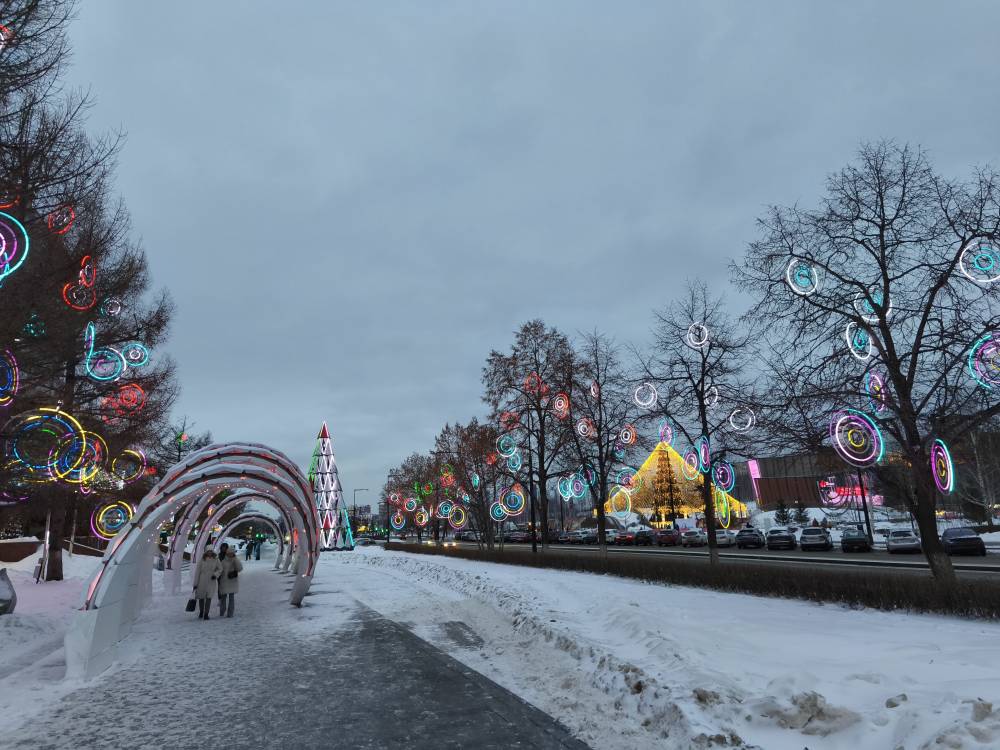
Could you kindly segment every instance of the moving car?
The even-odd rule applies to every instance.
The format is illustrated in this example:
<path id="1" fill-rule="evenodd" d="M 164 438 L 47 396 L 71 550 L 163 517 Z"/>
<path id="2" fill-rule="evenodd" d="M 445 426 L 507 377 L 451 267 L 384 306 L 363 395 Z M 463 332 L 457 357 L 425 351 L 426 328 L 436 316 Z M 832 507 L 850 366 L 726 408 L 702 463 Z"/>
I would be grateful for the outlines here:
<path id="1" fill-rule="evenodd" d="M 764 534 L 759 530 L 755 528 L 745 528 L 736 533 L 736 544 L 737 548 L 742 549 L 750 547 L 757 548 L 764 548 L 766 545 L 766 540 Z"/>
<path id="2" fill-rule="evenodd" d="M 658 546 L 676 546 L 681 544 L 681 533 L 679 529 L 663 529 L 656 532 L 655 537 L 655 541 Z"/>
<path id="3" fill-rule="evenodd" d="M 634 537 L 634 544 L 637 545 L 651 546 L 655 541 L 656 531 L 652 529 L 640 529 L 635 532 Z"/>
<path id="4" fill-rule="evenodd" d="M 820 527 L 809 527 L 802 529 L 799 540 L 799 545 L 802 550 L 811 549 L 819 549 L 828 551 L 832 550 L 834 546 L 831 534 L 827 529 Z"/>
<path id="5" fill-rule="evenodd" d="M 786 528 L 778 527 L 768 531 L 766 538 L 766 547 L 768 550 L 783 549 L 795 550 L 797 546 L 797 541 L 793 532 Z"/>
<path id="6" fill-rule="evenodd" d="M 985 556 L 986 552 L 985 541 L 970 527 L 957 527 L 945 530 L 940 537 L 945 550 L 949 554 L 974 554 Z"/>
<path id="7" fill-rule="evenodd" d="M 860 529 L 852 527 L 844 529 L 841 534 L 841 548 L 843 552 L 859 551 L 864 552 L 872 552 L 872 546 L 871 541 L 865 532 Z"/>
<path id="8" fill-rule="evenodd" d="M 705 531 L 700 529 L 694 529 L 683 532 L 682 537 L 682 547 L 703 546 L 707 545 L 707 535 Z"/>
<path id="9" fill-rule="evenodd" d="M 886 540 L 886 545 L 888 553 L 909 552 L 921 553 L 922 548 L 920 539 L 912 530 L 891 530 Z"/>
<path id="10" fill-rule="evenodd" d="M 736 533 L 727 529 L 717 529 L 715 533 L 716 539 L 716 547 L 731 547 L 736 545 Z"/>

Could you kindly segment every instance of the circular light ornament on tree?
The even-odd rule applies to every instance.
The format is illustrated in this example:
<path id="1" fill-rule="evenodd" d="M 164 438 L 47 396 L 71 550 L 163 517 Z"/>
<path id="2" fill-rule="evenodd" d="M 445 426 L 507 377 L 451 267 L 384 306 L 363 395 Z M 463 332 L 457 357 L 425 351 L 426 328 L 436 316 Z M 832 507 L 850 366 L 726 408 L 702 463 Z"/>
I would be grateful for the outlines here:
<path id="1" fill-rule="evenodd" d="M 624 517 L 631 513 L 632 507 L 632 500 L 630 490 L 619 485 L 614 485 L 609 493 L 609 502 L 610 512 L 615 515 L 620 517 Z"/>
<path id="2" fill-rule="evenodd" d="M 718 488 L 727 493 L 732 492 L 735 487 L 735 470 L 733 466 L 730 462 L 722 460 L 715 462 L 712 469 L 713 481 Z"/>
<path id="3" fill-rule="evenodd" d="M 27 473 L 24 480 L 34 482 L 48 482 L 53 480 L 52 469 L 58 465 L 64 473 L 78 469 L 87 454 L 87 433 L 73 416 L 57 408 L 42 407 L 12 417 L 4 426 L 1 432 L 5 437 L 7 455 L 12 457 Z"/>
<path id="4" fill-rule="evenodd" d="M 72 206 L 66 204 L 59 207 L 49 213 L 46 220 L 49 230 L 58 235 L 62 235 L 69 231 L 75 220 L 75 212 Z"/>
<path id="5" fill-rule="evenodd" d="M 830 435 L 833 446 L 840 457 L 848 463 L 857 467 L 865 467 L 879 462 L 884 454 L 884 441 L 880 430 L 872 418 L 863 412 L 853 409 L 844 409 L 834 413 L 830 426 Z"/>
<path id="6" fill-rule="evenodd" d="M 406 519 L 398 509 L 390 518 L 390 524 L 394 530 L 399 531 L 405 527 Z"/>
<path id="7" fill-rule="evenodd" d="M 505 507 L 503 503 L 499 501 L 496 501 L 490 505 L 490 515 L 493 520 L 498 522 L 502 522 L 506 520 L 508 515 Z"/>
<path id="8" fill-rule="evenodd" d="M 572 485 L 572 478 L 564 476 L 559 479 L 557 487 L 559 494 L 565 500 L 567 500 L 574 496 Z"/>
<path id="9" fill-rule="evenodd" d="M 407 512 L 412 512 L 416 511 L 418 503 L 416 499 L 411 497 L 405 500 L 404 507 Z"/>
<path id="10" fill-rule="evenodd" d="M 10 406 L 18 391 L 19 385 L 19 371 L 16 359 L 10 350 L 5 350 L 0 355 L 0 408 Z"/>
<path id="11" fill-rule="evenodd" d="M 634 445 L 637 439 L 637 431 L 634 425 L 626 423 L 621 429 L 618 436 L 618 440 L 622 445 L 627 446 Z"/>
<path id="12" fill-rule="evenodd" d="M 587 490 L 587 482 L 581 474 L 577 473 L 571 478 L 570 487 L 574 498 L 578 499 L 583 497 Z"/>
<path id="13" fill-rule="evenodd" d="M 517 453 L 518 449 L 517 443 L 512 436 L 506 434 L 498 437 L 496 443 L 498 453 L 505 458 L 509 458 Z"/>
<path id="14" fill-rule="evenodd" d="M 700 322 L 694 322 L 689 327 L 685 339 L 688 346 L 694 349 L 700 350 L 708 346 L 710 338 L 709 328 Z"/>
<path id="15" fill-rule="evenodd" d="M 96 508 L 91 517 L 91 528 L 94 535 L 108 541 L 114 538 L 131 520 L 134 514 L 134 509 L 127 502 L 117 501 Z"/>
<path id="16" fill-rule="evenodd" d="M 700 474 L 700 463 L 698 451 L 694 448 L 690 448 L 685 453 L 683 457 L 682 470 L 683 476 L 691 482 Z"/>
<path id="17" fill-rule="evenodd" d="M 391 492 L 387 501 L 391 504 L 398 507 L 402 505 L 402 499 L 400 493 L 396 492 Z"/>
<path id="18" fill-rule="evenodd" d="M 697 453 L 699 465 L 699 471 L 702 473 L 708 473 L 711 466 L 711 448 L 709 438 L 703 435 L 696 440 L 694 448 Z"/>
<path id="19" fill-rule="evenodd" d="M 123 309 L 123 305 L 120 299 L 112 296 L 104 299 L 98 309 L 98 313 L 103 317 L 115 317 L 119 315 Z"/>
<path id="20" fill-rule="evenodd" d="M 520 485 L 515 485 L 506 491 L 502 497 L 502 504 L 505 510 L 508 515 L 517 515 L 524 511 L 526 502 L 524 492 Z"/>
<path id="21" fill-rule="evenodd" d="M 656 408 L 658 403 L 659 395 L 657 388 L 652 382 L 644 382 L 637 386 L 633 392 L 633 400 L 639 407 L 649 409 Z"/>
<path id="22" fill-rule="evenodd" d="M 632 467 L 625 467 L 617 472 L 616 479 L 616 483 L 627 489 L 632 490 L 636 488 L 638 474 L 636 469 Z"/>
<path id="23" fill-rule="evenodd" d="M 674 427 L 669 419 L 664 418 L 659 422 L 658 429 L 660 443 L 661 442 L 671 446 L 674 436 Z"/>
<path id="24" fill-rule="evenodd" d="M 949 494 L 953 492 L 955 485 L 955 477 L 953 464 L 949 449 L 944 441 L 940 439 L 935 439 L 930 449 L 930 460 L 934 481 L 938 491 L 944 494 Z"/>
<path id="25" fill-rule="evenodd" d="M 973 240 L 966 244 L 960 253 L 959 266 L 962 273 L 973 282 L 980 284 L 990 284 L 1000 280 L 1000 252 L 996 246 L 984 240 Z"/>
<path id="26" fill-rule="evenodd" d="M 516 472 L 521 469 L 523 462 L 522 454 L 517 450 L 515 453 L 507 458 L 507 467 L 510 472 Z"/>
<path id="27" fill-rule="evenodd" d="M 576 431 L 579 436 L 586 439 L 593 439 L 595 436 L 595 429 L 592 421 L 588 417 L 583 417 L 578 420 L 576 424 Z"/>
<path id="28" fill-rule="evenodd" d="M 811 261 L 801 258 L 792 258 L 787 265 L 785 274 L 786 282 L 791 290 L 799 296 L 808 296 L 818 291 L 820 284 L 819 271 Z"/>
<path id="29" fill-rule="evenodd" d="M 444 520 L 449 517 L 454 507 L 455 507 L 453 503 L 449 501 L 444 501 L 437 506 L 436 513 L 436 517 L 439 519 Z"/>
<path id="30" fill-rule="evenodd" d="M 873 290 L 868 293 L 862 292 L 858 292 L 854 300 L 854 307 L 858 314 L 865 322 L 872 323 L 877 323 L 884 308 L 884 313 L 887 320 L 891 311 L 891 306 L 885 307 L 881 290 Z"/>
<path id="31" fill-rule="evenodd" d="M 145 455 L 140 450 L 126 449 L 114 459 L 111 464 L 111 473 L 123 482 L 128 483 L 132 482 L 140 478 L 143 474 L 147 463 Z"/>
<path id="32" fill-rule="evenodd" d="M 871 370 L 865 374 L 864 381 L 864 391 L 868 398 L 870 408 L 877 414 L 881 414 L 887 409 L 888 401 L 888 395 L 886 383 L 884 377 L 881 372 Z"/>
<path id="33" fill-rule="evenodd" d="M 713 493 L 716 520 L 723 528 L 728 529 L 731 522 L 731 508 L 728 496 L 725 492 L 716 488 Z"/>
<path id="34" fill-rule="evenodd" d="M 564 392 L 559 392 L 552 398 L 551 407 L 554 414 L 560 420 L 566 419 L 570 413 L 570 396 Z"/>
<path id="35" fill-rule="evenodd" d="M 30 248 L 30 242 L 28 234 L 21 222 L 8 213 L 0 212 L 0 282 L 20 268 L 27 256 Z"/>
<path id="36" fill-rule="evenodd" d="M 747 407 L 738 407 L 732 411 L 729 417 L 729 423 L 733 430 L 739 433 L 746 433 L 752 431 L 756 424 L 756 416 L 754 411 Z"/>
<path id="37" fill-rule="evenodd" d="M 422 528 L 427 525 L 429 519 L 429 515 L 425 509 L 421 507 L 420 509 L 415 512 L 414 517 L 414 522 L 417 526 Z"/>
<path id="38" fill-rule="evenodd" d="M 973 378 L 983 387 L 991 390 L 1000 386 L 1000 340 L 992 333 L 982 337 L 973 344 L 968 357 L 968 368 Z"/>
<path id="39" fill-rule="evenodd" d="M 453 507 L 448 519 L 449 524 L 453 530 L 458 530 L 466 525 L 468 516 L 464 508 L 457 505 Z"/>
<path id="40" fill-rule="evenodd" d="M 481 476 L 474 472 L 471 477 L 471 482 L 474 489 L 478 489 L 481 484 Z"/>
<path id="41" fill-rule="evenodd" d="M 874 348 L 873 342 L 868 332 L 853 321 L 848 323 L 845 329 L 845 339 L 851 355 L 860 361 L 866 361 L 871 358 Z"/>

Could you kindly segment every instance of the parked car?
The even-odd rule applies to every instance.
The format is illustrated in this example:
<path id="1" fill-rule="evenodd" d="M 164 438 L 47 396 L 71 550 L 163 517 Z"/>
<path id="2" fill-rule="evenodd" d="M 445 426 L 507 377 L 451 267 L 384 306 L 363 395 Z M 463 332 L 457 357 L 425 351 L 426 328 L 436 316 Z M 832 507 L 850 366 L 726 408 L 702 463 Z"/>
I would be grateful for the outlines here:
<path id="1" fill-rule="evenodd" d="M 736 533 L 727 529 L 718 529 L 715 531 L 716 543 L 716 547 L 732 547 L 736 545 Z"/>
<path id="2" fill-rule="evenodd" d="M 764 548 L 766 545 L 766 540 L 764 535 L 760 530 L 753 528 L 745 528 L 737 532 L 736 537 L 736 544 L 737 548 L 742 549 L 750 547 L 757 548 Z"/>
<path id="3" fill-rule="evenodd" d="M 567 537 L 567 543 L 572 544 L 582 544 L 586 533 L 583 529 L 579 529 L 568 532 Z"/>
<path id="4" fill-rule="evenodd" d="M 786 528 L 778 527 L 768 531 L 766 538 L 766 546 L 768 550 L 783 549 L 788 549 L 793 550 L 797 548 L 797 541 L 793 532 Z"/>
<path id="5" fill-rule="evenodd" d="M 564 531 L 559 534 L 555 541 L 559 544 L 566 544 L 571 543 L 573 532 L 569 531 Z"/>
<path id="6" fill-rule="evenodd" d="M 518 530 L 509 533 L 506 538 L 506 541 L 512 543 L 526 543 L 531 541 L 531 534 L 526 531 Z"/>
<path id="7" fill-rule="evenodd" d="M 704 546 L 707 545 L 707 535 L 705 531 L 701 529 L 694 529 L 683 532 L 682 537 L 682 547 Z"/>
<path id="8" fill-rule="evenodd" d="M 617 531 L 616 539 L 616 543 L 622 545 L 631 545 L 635 543 L 636 532 L 628 530 L 624 531 Z"/>
<path id="9" fill-rule="evenodd" d="M 655 543 L 659 546 L 676 546 L 680 544 L 682 535 L 680 529 L 661 529 L 656 532 L 655 537 Z"/>
<path id="10" fill-rule="evenodd" d="M 605 539 L 607 544 L 611 544 L 620 543 L 621 532 L 614 528 L 605 528 Z"/>
<path id="11" fill-rule="evenodd" d="M 872 546 L 871 541 L 865 532 L 855 527 L 843 529 L 841 536 L 841 548 L 843 552 L 859 551 L 866 552 L 872 552 Z"/>
<path id="12" fill-rule="evenodd" d="M 886 540 L 887 553 L 910 552 L 920 553 L 922 549 L 920 538 L 911 530 L 891 530 Z"/>
<path id="13" fill-rule="evenodd" d="M 656 531 L 653 529 L 642 529 L 636 531 L 634 535 L 634 544 L 637 545 L 651 546 L 655 541 Z"/>
<path id="14" fill-rule="evenodd" d="M 355 546 L 370 546 L 374 544 L 373 540 L 368 536 L 361 536 L 355 538 Z"/>
<path id="15" fill-rule="evenodd" d="M 800 547 L 803 551 L 809 549 L 819 549 L 828 551 L 832 550 L 834 546 L 831 534 L 827 529 L 820 527 L 805 527 L 800 534 L 799 543 Z"/>
<path id="16" fill-rule="evenodd" d="M 584 533 L 582 540 L 582 543 L 587 544 L 598 544 L 598 529 L 594 527 L 583 529 Z"/>
<path id="17" fill-rule="evenodd" d="M 957 527 L 945 530 L 940 537 L 945 550 L 949 554 L 974 554 L 985 556 L 986 552 L 985 541 L 970 527 Z"/>

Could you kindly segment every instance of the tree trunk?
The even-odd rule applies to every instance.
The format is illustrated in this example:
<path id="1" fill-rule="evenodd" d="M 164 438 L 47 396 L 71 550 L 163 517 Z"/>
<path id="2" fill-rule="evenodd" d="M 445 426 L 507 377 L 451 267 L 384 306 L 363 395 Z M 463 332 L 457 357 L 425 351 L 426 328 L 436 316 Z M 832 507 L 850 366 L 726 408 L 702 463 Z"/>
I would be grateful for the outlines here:
<path id="1" fill-rule="evenodd" d="M 49 536 L 48 558 L 46 562 L 45 581 L 63 581 L 62 541 L 64 533 L 68 502 L 59 502 L 60 493 L 53 493 L 53 506 L 51 512 L 51 522 Z"/>
<path id="2" fill-rule="evenodd" d="M 911 460 L 911 470 L 915 487 L 915 505 L 914 512 L 921 538 L 922 548 L 935 580 L 940 585 L 950 587 L 956 582 L 956 575 L 950 558 L 945 551 L 939 537 L 937 527 L 935 490 L 930 487 L 929 460 L 922 460 L 918 458 Z"/>
<path id="3" fill-rule="evenodd" d="M 702 479 L 702 497 L 704 505 L 706 531 L 708 538 L 709 555 L 710 563 L 713 566 L 719 563 L 719 555 L 715 530 L 716 523 L 715 514 L 714 499 L 712 495 L 712 486 L 708 474 L 703 474 Z"/>

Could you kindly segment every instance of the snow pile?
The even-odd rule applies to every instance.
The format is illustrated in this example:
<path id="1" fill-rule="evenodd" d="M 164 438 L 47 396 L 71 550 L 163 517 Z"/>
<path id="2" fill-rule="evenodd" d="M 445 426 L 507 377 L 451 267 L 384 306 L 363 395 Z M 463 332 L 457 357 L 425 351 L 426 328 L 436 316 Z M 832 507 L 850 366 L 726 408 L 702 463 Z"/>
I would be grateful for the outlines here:
<path id="1" fill-rule="evenodd" d="M 317 578 L 330 576 L 352 594 L 384 615 L 404 620 L 419 634 L 566 723 L 581 739 L 596 747 L 752 747 L 782 750 L 841 748 L 980 747 L 1000 744 L 1000 685 L 993 666 L 1000 658 L 1000 625 L 936 617 L 873 612 L 643 583 L 590 574 L 540 570 L 363 548 L 351 555 L 323 556 Z M 454 621 L 470 632 L 457 644 L 443 634 L 442 623 Z"/>

